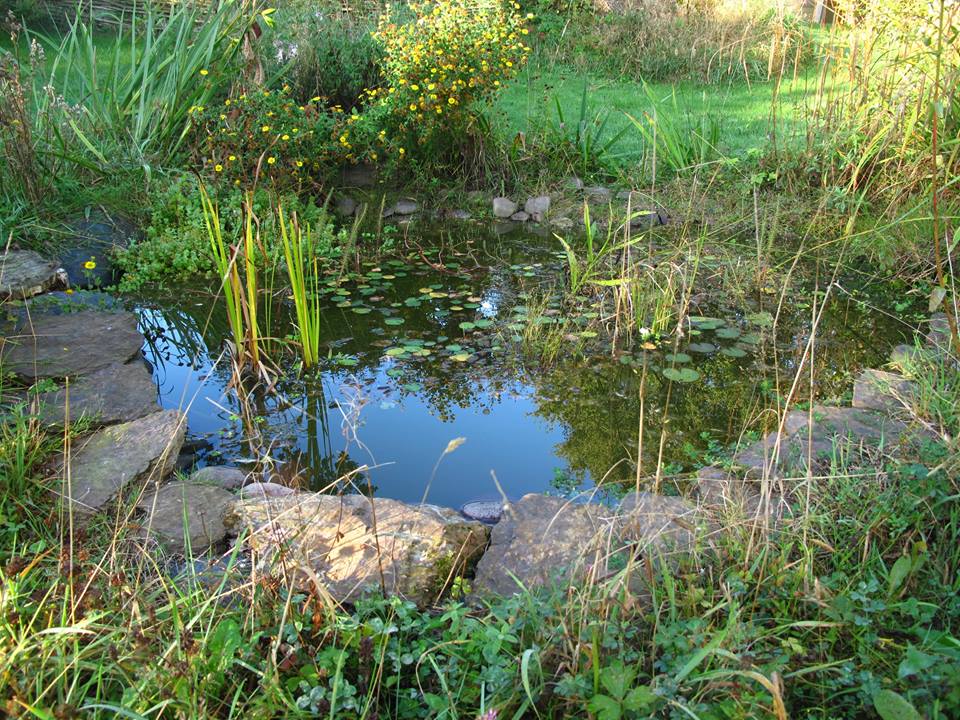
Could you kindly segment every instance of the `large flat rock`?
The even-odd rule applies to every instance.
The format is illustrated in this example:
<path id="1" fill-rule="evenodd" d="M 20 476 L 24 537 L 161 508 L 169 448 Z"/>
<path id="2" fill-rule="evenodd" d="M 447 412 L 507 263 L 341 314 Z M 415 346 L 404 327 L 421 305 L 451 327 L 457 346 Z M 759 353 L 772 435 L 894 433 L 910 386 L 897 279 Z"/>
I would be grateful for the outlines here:
<path id="1" fill-rule="evenodd" d="M 158 484 L 171 472 L 184 439 L 187 417 L 176 409 L 156 412 L 131 422 L 105 428 L 75 441 L 69 459 L 69 473 L 64 469 L 62 495 L 76 516 L 83 518 L 110 504 L 122 493 L 138 491 L 150 484 Z"/>
<path id="2" fill-rule="evenodd" d="M 39 406 L 38 417 L 46 424 L 62 427 L 68 419 L 72 424 L 83 417 L 89 420 L 94 428 L 134 420 L 155 412 L 159 409 L 157 388 L 144 362 L 133 361 L 125 364 L 114 363 L 77 379 L 59 390 L 43 393 L 38 396 Z"/>
<path id="3" fill-rule="evenodd" d="M 316 493 L 299 493 L 292 496 L 243 500 L 228 511 L 225 520 L 228 530 L 236 534 L 248 530 L 248 544 L 262 572 L 285 573 L 295 581 L 309 584 L 315 577 L 337 601 L 353 600 L 367 589 L 381 589 L 389 595 L 398 595 L 422 605 L 434 602 L 457 576 L 470 567 L 486 545 L 488 529 L 480 523 L 467 520 L 453 510 L 429 505 L 409 505 L 395 500 L 352 495 L 340 497 Z"/>
<path id="4" fill-rule="evenodd" d="M 904 422 L 885 413 L 863 408 L 816 406 L 811 411 L 790 411 L 785 418 L 782 433 L 772 432 L 762 439 L 737 452 L 733 457 L 734 464 L 744 468 L 752 475 L 780 475 L 805 472 L 810 464 L 815 468 L 835 458 L 851 460 L 894 450 L 903 444 L 909 444 L 920 438 L 920 432 Z"/>
<path id="5" fill-rule="evenodd" d="M 227 533 L 223 520 L 226 511 L 237 499 L 232 493 L 215 485 L 186 482 L 170 482 L 155 491 L 145 493 L 136 505 L 144 514 L 141 525 L 146 536 L 156 539 L 167 552 L 181 554 L 189 550 L 191 554 L 199 554 L 223 540 Z"/>
<path id="6" fill-rule="evenodd" d="M 21 250 L 10 250 L 0 256 L 0 299 L 25 299 L 66 283 L 66 275 L 57 262 L 48 260 L 33 251 Z"/>
<path id="7" fill-rule="evenodd" d="M 5 370 L 28 380 L 84 375 L 112 364 L 128 362 L 141 349 L 144 339 L 137 329 L 137 315 L 124 312 L 118 313 L 84 310 L 79 312 L 60 315 L 33 316 L 6 337 L 0 349 Z"/>
<path id="8" fill-rule="evenodd" d="M 566 583 L 580 575 L 586 565 L 593 562 L 601 523 L 598 506 L 572 503 L 561 498 L 535 494 L 529 494 L 505 506 L 500 521 L 492 528 L 490 546 L 478 564 L 473 588 L 479 597 L 512 595 L 525 589 Z"/>
<path id="9" fill-rule="evenodd" d="M 918 389 L 915 383 L 897 374 L 874 369 L 868 369 L 863 371 L 854 383 L 852 407 L 876 410 L 893 414 L 903 412 L 917 396 Z"/>

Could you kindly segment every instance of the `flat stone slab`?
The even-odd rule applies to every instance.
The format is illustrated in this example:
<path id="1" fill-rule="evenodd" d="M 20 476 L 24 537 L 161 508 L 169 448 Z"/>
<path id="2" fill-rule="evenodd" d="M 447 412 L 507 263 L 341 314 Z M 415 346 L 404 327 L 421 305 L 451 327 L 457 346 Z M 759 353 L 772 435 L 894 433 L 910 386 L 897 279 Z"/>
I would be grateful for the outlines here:
<path id="1" fill-rule="evenodd" d="M 434 602 L 455 577 L 471 566 L 486 544 L 488 529 L 480 523 L 469 521 L 453 510 L 429 505 L 411 505 L 394 500 L 356 495 L 335 496 L 318 493 L 299 493 L 289 497 L 240 501 L 227 512 L 226 525 L 232 533 L 249 532 L 247 539 L 257 565 L 263 572 L 290 573 L 290 579 L 308 584 L 316 577 L 338 602 L 353 599 L 369 589 L 376 589 L 411 600 L 422 606 Z"/>
<path id="2" fill-rule="evenodd" d="M 34 316 L 8 336 L 0 349 L 5 370 L 28 380 L 84 375 L 115 363 L 124 363 L 140 351 L 145 338 L 137 331 L 138 317 L 131 313 L 116 313 L 86 310 L 62 315 Z"/>
<path id="3" fill-rule="evenodd" d="M 75 441 L 69 458 L 70 472 L 64 474 L 63 497 L 78 518 L 85 518 L 117 499 L 121 493 L 138 490 L 151 483 L 158 484 L 170 473 L 184 439 L 187 417 L 176 409 L 157 412 L 131 422 L 108 427 Z"/>
<path id="4" fill-rule="evenodd" d="M 66 284 L 67 276 L 58 263 L 44 258 L 35 252 L 26 250 L 10 250 L 0 256 L 0 299 L 25 299 Z"/>
<path id="5" fill-rule="evenodd" d="M 569 502 L 561 498 L 529 493 L 516 502 L 506 505 L 500 520 L 492 529 L 490 545 L 478 564 L 473 586 L 475 594 L 481 597 L 512 595 L 523 590 L 556 583 L 566 583 L 581 573 L 585 565 L 593 561 L 592 552 L 600 525 L 599 507 Z"/>
<path id="6" fill-rule="evenodd" d="M 809 455 L 815 465 L 820 464 L 834 456 L 848 456 L 852 453 L 859 455 L 891 450 L 904 442 L 912 442 L 920 438 L 920 433 L 901 421 L 886 414 L 863 408 L 815 406 L 813 410 L 813 431 L 808 431 L 808 411 L 790 411 L 785 420 L 782 434 L 773 431 L 764 438 L 733 455 L 734 464 L 743 467 L 751 474 L 762 475 L 768 468 L 773 469 L 775 475 L 794 472 L 805 472 Z"/>
<path id="7" fill-rule="evenodd" d="M 238 500 L 226 489 L 212 485 L 187 482 L 172 482 L 164 485 L 154 492 L 148 492 L 138 501 L 137 506 L 144 514 L 141 524 L 144 535 L 157 540 L 167 552 L 181 554 L 189 550 L 191 554 L 198 554 L 226 539 L 227 531 L 222 518 L 229 507 Z"/>
<path id="8" fill-rule="evenodd" d="M 872 369 L 864 370 L 854 383 L 852 406 L 856 408 L 863 408 L 892 413 L 901 412 L 916 398 L 918 390 L 915 383 L 898 374 Z"/>
<path id="9" fill-rule="evenodd" d="M 134 420 L 155 412 L 159 409 L 157 388 L 144 362 L 133 361 L 125 364 L 115 363 L 80 377 L 63 388 L 38 395 L 39 407 L 38 416 L 44 424 L 63 427 L 69 410 L 69 421 L 73 423 L 82 418 L 88 418 L 94 428 Z"/>

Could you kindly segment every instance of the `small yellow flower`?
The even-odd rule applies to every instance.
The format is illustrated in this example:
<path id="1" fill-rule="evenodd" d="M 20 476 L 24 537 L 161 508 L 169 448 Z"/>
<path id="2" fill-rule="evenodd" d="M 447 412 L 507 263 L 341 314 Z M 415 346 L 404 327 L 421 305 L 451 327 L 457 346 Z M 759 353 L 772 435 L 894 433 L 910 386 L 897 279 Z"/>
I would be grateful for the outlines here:
<path id="1" fill-rule="evenodd" d="M 268 165 L 271 165 L 275 164 L 276 160 L 276 158 L 272 156 L 270 156 L 267 160 Z"/>
<path id="2" fill-rule="evenodd" d="M 270 126 L 268 125 L 263 125 L 261 129 L 263 133 L 266 133 L 270 131 Z"/>
<path id="3" fill-rule="evenodd" d="M 302 168 L 304 164 L 303 161 L 298 160 L 297 162 L 296 160 L 296 165 L 298 168 Z"/>
<path id="4" fill-rule="evenodd" d="M 289 140 L 290 138 L 291 137 L 287 134 L 283 134 L 281 139 L 285 141 Z"/>
<path id="5" fill-rule="evenodd" d="M 232 162 L 236 160 L 236 156 L 235 155 L 231 155 L 228 157 L 228 161 Z"/>
<path id="6" fill-rule="evenodd" d="M 209 73 L 207 69 L 201 69 L 199 72 L 201 76 L 207 76 Z"/>
<path id="7" fill-rule="evenodd" d="M 96 268 L 96 264 L 93 260 L 89 260 L 84 263 L 84 268 L 88 270 L 92 270 Z"/>
<path id="8" fill-rule="evenodd" d="M 214 168 L 215 172 L 219 173 L 223 171 L 223 167 L 222 164 L 216 164 Z"/>

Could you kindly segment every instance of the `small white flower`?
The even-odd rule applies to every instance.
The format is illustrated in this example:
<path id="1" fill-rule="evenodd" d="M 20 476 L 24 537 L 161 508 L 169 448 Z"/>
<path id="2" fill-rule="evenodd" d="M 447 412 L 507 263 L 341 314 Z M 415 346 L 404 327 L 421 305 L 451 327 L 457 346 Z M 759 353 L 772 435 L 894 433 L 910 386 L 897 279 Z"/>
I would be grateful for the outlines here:
<path id="1" fill-rule="evenodd" d="M 652 333 L 650 329 L 645 327 L 641 327 L 638 331 L 642 339 L 650 336 Z"/>

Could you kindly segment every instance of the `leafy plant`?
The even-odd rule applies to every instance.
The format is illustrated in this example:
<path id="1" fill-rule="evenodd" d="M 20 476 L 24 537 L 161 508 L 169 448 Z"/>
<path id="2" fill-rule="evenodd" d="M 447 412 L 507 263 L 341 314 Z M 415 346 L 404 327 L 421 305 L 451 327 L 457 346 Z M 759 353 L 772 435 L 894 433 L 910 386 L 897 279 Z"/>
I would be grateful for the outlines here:
<path id="1" fill-rule="evenodd" d="M 588 708 L 597 716 L 598 720 L 620 720 L 633 713 L 649 710 L 659 700 L 648 685 L 634 685 L 637 675 L 636 668 L 626 665 L 620 661 L 615 661 L 599 670 L 599 681 L 604 693 L 597 692 L 589 701 Z"/>
<path id="2" fill-rule="evenodd" d="M 309 225 L 304 236 L 295 214 L 287 222 L 282 206 L 278 206 L 277 211 L 285 261 L 295 308 L 297 321 L 296 325 L 300 342 L 304 367 L 311 367 L 319 360 L 319 352 L 321 315 L 320 308 L 320 282 L 321 274 L 312 240 Z"/>
<path id="3" fill-rule="evenodd" d="M 611 135 L 607 131 L 610 113 L 607 109 L 596 110 L 588 102 L 588 85 L 585 80 L 579 106 L 578 117 L 568 120 L 561 105 L 559 97 L 554 98 L 556 117 L 556 121 L 552 126 L 551 130 L 561 153 L 579 174 L 586 176 L 594 172 L 608 170 L 614 158 L 610 154 L 611 150 L 628 130 L 629 124 Z"/>

